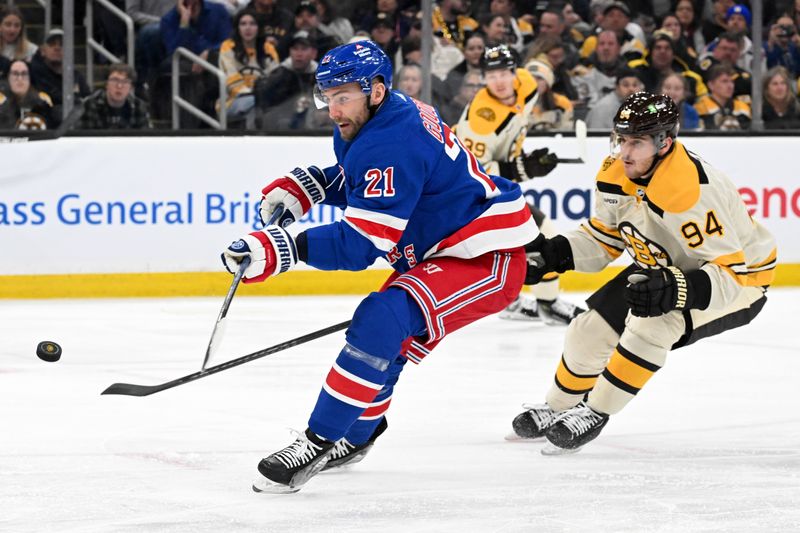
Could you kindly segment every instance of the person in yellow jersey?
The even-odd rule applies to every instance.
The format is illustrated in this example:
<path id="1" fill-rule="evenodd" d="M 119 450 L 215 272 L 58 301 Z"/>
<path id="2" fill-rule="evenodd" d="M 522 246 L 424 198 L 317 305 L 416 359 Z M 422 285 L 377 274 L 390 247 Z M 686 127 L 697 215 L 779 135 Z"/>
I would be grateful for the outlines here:
<path id="1" fill-rule="evenodd" d="M 505 44 L 486 49 L 481 64 L 485 85 L 465 108 L 454 130 L 458 137 L 483 165 L 489 174 L 495 174 L 519 182 L 547 175 L 557 165 L 557 157 L 544 148 L 525 154 L 522 148 L 527 132 L 533 120 L 532 113 L 538 98 L 537 82 L 528 70 L 518 68 L 517 57 Z M 558 274 L 552 273 L 533 289 L 535 299 L 522 295 L 500 314 L 501 318 L 537 321 L 543 320 L 549 324 L 568 324 L 582 309 L 559 297 Z M 557 233 L 552 223 L 537 207 L 530 205 L 530 210 L 541 232 L 547 236 L 553 236 Z"/>
<path id="2" fill-rule="evenodd" d="M 620 412 L 664 365 L 669 351 L 749 323 L 764 308 L 766 292 L 774 277 L 777 253 L 774 237 L 750 215 L 736 187 L 727 176 L 690 151 L 676 139 L 679 128 L 679 109 L 669 97 L 640 91 L 626 98 L 616 113 L 612 135 L 612 155 L 604 161 L 596 177 L 595 215 L 578 229 L 549 239 L 539 238 L 525 248 L 529 256 L 528 283 L 535 282 L 549 271 L 599 271 L 626 250 L 634 262 L 588 299 L 589 310 L 576 318 L 568 327 L 561 359 L 543 405 L 530 405 L 514 419 L 512 439 L 545 437 L 550 443 L 542 450 L 546 455 L 574 452 L 599 435 L 611 416 Z"/>

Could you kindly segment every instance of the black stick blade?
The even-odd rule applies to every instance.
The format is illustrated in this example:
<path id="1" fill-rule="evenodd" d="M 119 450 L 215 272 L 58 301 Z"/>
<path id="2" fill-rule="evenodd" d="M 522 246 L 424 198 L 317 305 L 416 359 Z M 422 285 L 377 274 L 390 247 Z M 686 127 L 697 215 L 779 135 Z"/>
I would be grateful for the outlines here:
<path id="1" fill-rule="evenodd" d="M 104 390 L 100 395 L 117 395 L 140 396 L 146 396 L 164 389 L 163 387 L 158 385 L 152 386 L 123 383 L 114 383 Z"/>

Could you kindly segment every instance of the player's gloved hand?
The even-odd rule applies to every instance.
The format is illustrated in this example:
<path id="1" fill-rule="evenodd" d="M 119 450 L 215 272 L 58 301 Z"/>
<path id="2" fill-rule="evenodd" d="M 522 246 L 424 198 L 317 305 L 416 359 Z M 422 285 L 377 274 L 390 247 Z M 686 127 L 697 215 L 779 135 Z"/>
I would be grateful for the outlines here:
<path id="1" fill-rule="evenodd" d="M 704 272 L 698 271 L 686 274 L 677 267 L 670 266 L 665 268 L 642 270 L 628 276 L 628 283 L 625 290 L 625 298 L 633 315 L 641 317 L 657 317 L 675 310 L 691 309 L 695 307 L 695 283 L 701 284 L 709 278 Z"/>
<path id="2" fill-rule="evenodd" d="M 277 207 L 281 205 L 285 208 L 283 213 L 274 223 L 284 228 L 299 219 L 310 210 L 313 205 L 322 202 L 325 198 L 325 177 L 323 171 L 314 165 L 307 168 L 295 168 L 289 174 L 277 179 L 261 190 L 263 194 L 259 210 L 259 214 L 262 224 L 268 224 Z"/>
<path id="3" fill-rule="evenodd" d="M 523 154 L 511 161 L 498 163 L 499 171 L 500 175 L 515 182 L 520 182 L 547 175 L 554 169 L 557 164 L 557 156 L 553 153 L 549 153 L 547 148 L 543 148 L 534 151 L 529 154 Z"/>
<path id="4" fill-rule="evenodd" d="M 562 273 L 574 269 L 574 262 L 571 248 L 569 242 L 565 237 L 558 235 L 548 240 L 541 233 L 535 240 L 525 246 L 528 263 L 524 284 L 531 285 L 540 282 L 543 276 L 551 272 Z"/>
<path id="5" fill-rule="evenodd" d="M 285 272 L 292 268 L 298 261 L 297 249 L 294 240 L 285 230 L 278 226 L 272 225 L 266 227 L 262 230 L 251 233 L 232 243 L 221 255 L 223 263 L 229 272 L 234 273 L 238 270 L 240 261 L 246 256 L 250 256 L 251 262 L 243 276 L 243 283 L 253 283 L 263 281 L 269 277 Z"/>

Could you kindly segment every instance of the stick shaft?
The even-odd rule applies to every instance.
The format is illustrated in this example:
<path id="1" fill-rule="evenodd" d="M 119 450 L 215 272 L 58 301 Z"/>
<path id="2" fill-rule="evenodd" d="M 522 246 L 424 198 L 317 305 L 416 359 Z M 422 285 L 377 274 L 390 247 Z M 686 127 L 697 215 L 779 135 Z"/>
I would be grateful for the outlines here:
<path id="1" fill-rule="evenodd" d="M 205 370 L 193 373 L 171 381 L 156 385 L 142 385 L 123 383 L 114 383 L 102 392 L 103 395 L 116 395 L 145 396 L 191 382 L 243 364 L 317 339 L 347 328 L 352 322 L 348 320 L 279 344 L 211 367 Z"/>

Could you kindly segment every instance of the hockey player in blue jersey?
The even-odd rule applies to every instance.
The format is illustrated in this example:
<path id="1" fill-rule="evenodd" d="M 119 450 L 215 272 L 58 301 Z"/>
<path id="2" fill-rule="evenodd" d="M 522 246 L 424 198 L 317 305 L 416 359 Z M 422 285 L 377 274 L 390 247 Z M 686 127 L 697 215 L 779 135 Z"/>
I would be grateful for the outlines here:
<path id="1" fill-rule="evenodd" d="M 252 260 L 244 275 L 244 282 L 257 282 L 291 269 L 299 260 L 322 270 L 363 270 L 383 256 L 395 270 L 380 290 L 369 294 L 356 309 L 343 346 L 324 383 L 306 429 L 292 444 L 260 461 L 255 491 L 293 492 L 322 469 L 359 461 L 387 426 L 385 417 L 396 382 L 407 360 L 419 363 L 444 336 L 478 319 L 504 309 L 517 295 L 525 278 L 526 260 L 523 246 L 537 238 L 538 231 L 518 186 L 506 179 L 487 175 L 473 155 L 467 151 L 431 106 L 391 90 L 392 66 L 384 51 L 368 40 L 336 47 L 322 58 L 316 74 L 318 99 L 336 125 L 333 147 L 339 164 L 329 168 L 298 168 L 265 186 L 260 211 L 262 220 L 268 220 L 279 206 L 286 208 L 277 223 L 245 236 L 223 252 L 223 262 L 232 273 L 245 256 Z M 293 238 L 282 228 L 301 217 L 317 202 L 344 208 L 343 220 L 303 231 Z"/>

